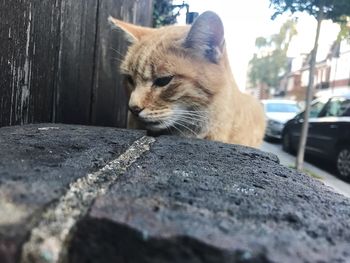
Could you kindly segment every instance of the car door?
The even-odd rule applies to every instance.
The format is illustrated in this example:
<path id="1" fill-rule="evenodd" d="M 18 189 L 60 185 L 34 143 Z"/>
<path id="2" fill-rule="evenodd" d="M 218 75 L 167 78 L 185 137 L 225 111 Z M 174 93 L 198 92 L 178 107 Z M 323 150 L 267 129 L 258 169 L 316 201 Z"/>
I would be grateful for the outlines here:
<path id="1" fill-rule="evenodd" d="M 296 150 L 299 144 L 300 137 L 303 121 L 304 123 L 304 112 L 300 112 L 293 120 L 293 124 L 289 126 L 289 131 L 291 143 Z M 318 99 L 313 102 L 310 108 L 309 121 L 309 123 L 314 121 L 312 120 L 316 118 L 317 118 L 320 113 L 324 107 L 327 101 L 328 100 L 322 99 Z M 307 139 L 306 150 L 308 150 L 308 144 L 310 143 L 309 136 Z"/>
<path id="2" fill-rule="evenodd" d="M 314 154 L 331 159 L 336 153 L 336 146 L 342 126 L 341 125 L 341 120 L 344 114 L 348 110 L 349 104 L 350 106 L 349 100 L 343 97 L 333 97 L 325 106 L 317 118 L 310 119 L 310 126 L 307 147 L 308 151 Z"/>

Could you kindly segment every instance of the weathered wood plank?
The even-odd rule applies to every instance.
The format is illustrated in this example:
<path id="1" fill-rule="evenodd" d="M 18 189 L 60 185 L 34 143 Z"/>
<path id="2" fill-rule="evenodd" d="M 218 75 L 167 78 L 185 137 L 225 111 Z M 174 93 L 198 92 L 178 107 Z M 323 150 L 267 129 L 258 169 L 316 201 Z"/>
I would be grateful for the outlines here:
<path id="1" fill-rule="evenodd" d="M 60 0 L 48 1 L 50 0 L 39 1 L 5 1 L 1 3 L 0 14 L 1 25 L 0 74 L 1 81 L 0 86 L 0 126 L 22 124 L 32 122 L 48 122 L 52 120 L 54 85 L 58 59 L 57 46 L 59 11 Z"/>
<path id="2" fill-rule="evenodd" d="M 95 59 L 96 24 L 98 3 L 100 1 L 92 0 L 81 1 L 73 0 L 62 0 L 61 13 L 61 31 L 60 50 L 59 79 L 57 109 L 57 114 L 56 121 L 65 123 L 90 124 L 90 110 L 92 91 L 93 75 Z"/>
<path id="3" fill-rule="evenodd" d="M 30 75 L 29 118 L 26 123 L 41 122 L 50 122 L 54 121 L 53 117 L 55 108 L 54 99 L 56 95 L 57 75 L 59 56 L 59 51 L 60 16 L 61 0 L 44 0 L 38 1 L 32 0 L 32 26 L 31 33 L 32 45 L 30 51 L 31 62 Z"/>
<path id="4" fill-rule="evenodd" d="M 2 0 L 0 5 L 0 126 L 40 122 L 55 122 L 125 127 L 126 119 L 126 107 L 127 101 L 118 71 L 119 65 L 127 45 L 122 34 L 112 30 L 107 21 L 108 15 L 113 15 L 121 19 L 135 23 L 145 25 L 151 25 L 151 0 L 49 0 Z"/>
<path id="5" fill-rule="evenodd" d="M 107 22 L 108 16 L 111 15 L 122 20 L 148 26 L 151 25 L 151 5 L 152 1 L 138 1 L 116 0 L 105 0 L 100 2 L 99 10 L 96 66 L 94 88 L 94 98 L 92 106 L 92 123 L 96 125 L 126 127 L 127 105 L 127 98 L 119 72 L 120 61 L 122 60 L 127 47 L 127 43 L 123 34 L 119 31 L 113 30 Z"/>
<path id="6" fill-rule="evenodd" d="M 28 94 L 29 90 L 28 83 L 28 73 L 30 63 L 28 59 L 30 42 L 30 30 L 31 26 L 30 22 L 31 10 L 30 2 L 25 2 L 17 0 L 1 2 L 0 15 L 0 75 L 0 126 L 11 124 L 21 124 L 27 119 L 28 113 Z"/>

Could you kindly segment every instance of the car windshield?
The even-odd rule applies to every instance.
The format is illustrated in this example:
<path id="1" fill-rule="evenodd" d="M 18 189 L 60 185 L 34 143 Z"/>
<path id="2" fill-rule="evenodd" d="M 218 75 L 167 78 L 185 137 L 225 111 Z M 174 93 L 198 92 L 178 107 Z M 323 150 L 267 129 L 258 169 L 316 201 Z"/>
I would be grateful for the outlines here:
<path id="1" fill-rule="evenodd" d="M 267 104 L 266 105 L 266 111 L 269 112 L 280 112 L 295 113 L 299 111 L 299 110 L 298 106 L 294 104 L 280 103 L 269 103 Z"/>

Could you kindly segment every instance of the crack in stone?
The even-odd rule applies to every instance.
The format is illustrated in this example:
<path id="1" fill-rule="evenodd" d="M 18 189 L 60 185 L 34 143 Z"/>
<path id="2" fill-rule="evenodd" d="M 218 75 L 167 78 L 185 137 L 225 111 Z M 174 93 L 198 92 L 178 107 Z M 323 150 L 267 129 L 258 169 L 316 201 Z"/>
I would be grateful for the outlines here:
<path id="1" fill-rule="evenodd" d="M 150 150 L 150 145 L 156 141 L 153 137 L 144 136 L 136 141 L 122 154 L 118 158 L 113 160 L 96 172 L 90 173 L 70 184 L 67 191 L 58 201 L 55 205 L 43 213 L 41 220 L 37 227 L 32 229 L 29 240 L 23 245 L 21 259 L 21 263 L 54 263 L 61 262 L 65 255 L 64 245 L 68 238 L 71 230 L 74 226 L 76 222 L 86 214 L 92 203 L 97 196 L 105 194 L 109 188 L 127 169 L 131 165 L 146 152 Z"/>

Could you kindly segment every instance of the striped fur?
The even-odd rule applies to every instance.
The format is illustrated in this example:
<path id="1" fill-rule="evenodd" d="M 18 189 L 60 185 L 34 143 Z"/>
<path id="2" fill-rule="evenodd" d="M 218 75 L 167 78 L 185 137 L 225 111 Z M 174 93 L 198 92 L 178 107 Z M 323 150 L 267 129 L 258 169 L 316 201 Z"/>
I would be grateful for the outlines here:
<path id="1" fill-rule="evenodd" d="M 170 26 L 157 29 L 144 28 L 113 19 L 109 20 L 125 31 L 133 41 L 121 65 L 121 72 L 129 79 L 125 83 L 130 94 L 129 107 L 133 109 L 137 108 L 141 110 L 138 116 L 129 114 L 129 128 L 145 128 L 154 132 L 169 133 L 189 137 L 201 138 L 258 147 L 261 143 L 265 127 L 264 115 L 260 103 L 251 97 L 239 91 L 232 75 L 226 52 L 222 23 L 219 17 L 213 12 L 205 12 L 196 21 L 192 27 L 186 26 Z M 164 78 L 171 80 L 163 86 Z M 163 85 L 157 86 L 157 82 Z"/>

